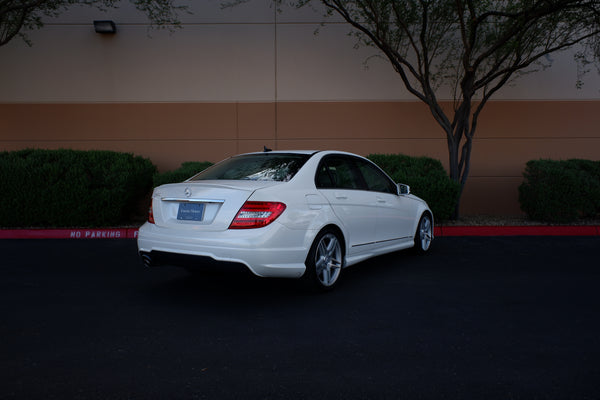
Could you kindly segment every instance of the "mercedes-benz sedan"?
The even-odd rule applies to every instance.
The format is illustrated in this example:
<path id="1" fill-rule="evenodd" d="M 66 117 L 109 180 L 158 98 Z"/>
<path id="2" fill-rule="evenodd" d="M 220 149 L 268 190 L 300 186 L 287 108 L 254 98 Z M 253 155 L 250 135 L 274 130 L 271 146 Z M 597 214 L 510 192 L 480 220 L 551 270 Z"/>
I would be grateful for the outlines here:
<path id="1" fill-rule="evenodd" d="M 148 221 L 139 230 L 138 243 L 139 253 L 147 266 L 166 264 L 193 264 L 242 265 L 257 276 L 301 278 L 318 289 L 330 289 L 337 283 L 344 268 L 374 256 L 413 247 L 419 252 L 427 252 L 433 240 L 433 215 L 425 201 L 411 194 L 408 186 L 394 183 L 378 166 L 365 158 L 349 153 L 334 151 L 269 151 L 238 155 L 222 161 L 181 183 L 163 185 L 154 189 Z"/>

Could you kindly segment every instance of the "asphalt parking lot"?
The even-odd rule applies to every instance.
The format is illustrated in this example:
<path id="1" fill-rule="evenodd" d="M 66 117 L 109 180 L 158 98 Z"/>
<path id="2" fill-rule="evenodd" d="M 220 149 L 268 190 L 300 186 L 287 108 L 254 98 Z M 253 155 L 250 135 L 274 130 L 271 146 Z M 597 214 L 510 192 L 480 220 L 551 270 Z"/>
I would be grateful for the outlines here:
<path id="1" fill-rule="evenodd" d="M 437 239 L 431 253 L 423 257 L 404 252 L 384 256 L 347 269 L 336 291 L 325 294 L 309 294 L 294 281 L 257 279 L 244 274 L 192 276 L 176 268 L 145 269 L 138 263 L 134 240 L 1 240 L 0 321 L 0 399 L 369 399 L 600 399 L 600 272 L 598 260 L 600 237 L 452 237 Z"/>

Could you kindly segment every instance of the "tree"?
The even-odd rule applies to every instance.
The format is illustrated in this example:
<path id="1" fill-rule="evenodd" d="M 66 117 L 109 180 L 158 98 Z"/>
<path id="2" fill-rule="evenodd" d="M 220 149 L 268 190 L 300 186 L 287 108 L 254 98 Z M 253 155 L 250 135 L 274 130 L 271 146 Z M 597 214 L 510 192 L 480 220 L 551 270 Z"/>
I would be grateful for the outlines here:
<path id="1" fill-rule="evenodd" d="M 597 35 L 582 42 L 574 56 L 577 66 L 577 76 L 576 87 L 581 88 L 584 83 L 584 76 L 594 68 L 599 75 L 600 73 L 600 35 Z"/>
<path id="2" fill-rule="evenodd" d="M 597 38 L 600 31 L 600 0 L 524 0 L 520 1 L 498 0 L 319 0 L 326 8 L 329 15 L 336 13 L 352 26 L 359 44 L 378 48 L 390 62 L 409 92 L 427 105 L 431 113 L 446 134 L 449 157 L 449 174 L 452 180 L 460 183 L 462 191 L 469 175 L 473 140 L 481 112 L 491 97 L 512 79 L 537 67 L 549 67 L 547 55 L 581 44 L 583 65 L 598 54 Z M 452 110 L 445 110 L 438 99 L 441 87 L 450 88 L 453 98 Z M 300 0 L 296 7 L 308 5 L 312 0 Z M 457 203 L 455 217 L 459 216 Z"/>
<path id="3" fill-rule="evenodd" d="M 75 5 L 84 5 L 95 7 L 100 10 L 104 10 L 117 7 L 120 2 L 119 0 L 0 0 L 0 46 L 5 45 L 16 36 L 21 36 L 27 43 L 31 44 L 23 30 L 29 30 L 43 27 L 43 17 L 55 17 L 68 8 Z M 172 0 L 130 0 L 138 10 L 145 12 L 149 19 L 151 26 L 156 27 L 175 27 L 179 25 L 177 15 L 178 11 L 185 10 L 185 6 L 175 6 Z"/>

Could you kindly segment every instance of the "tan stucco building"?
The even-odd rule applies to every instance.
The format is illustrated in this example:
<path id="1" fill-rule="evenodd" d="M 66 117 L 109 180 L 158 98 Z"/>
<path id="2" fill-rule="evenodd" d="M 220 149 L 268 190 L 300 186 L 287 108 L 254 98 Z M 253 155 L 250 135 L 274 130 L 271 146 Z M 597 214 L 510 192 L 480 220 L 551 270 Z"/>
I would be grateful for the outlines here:
<path id="1" fill-rule="evenodd" d="M 120 8 L 103 13 L 90 8 L 76 8 L 46 22 L 46 27 L 28 34 L 34 45 L 30 48 L 19 38 L 0 48 L 0 151 L 32 147 L 49 148 L 102 149 L 132 152 L 149 158 L 162 170 L 177 168 L 182 161 L 217 161 L 235 153 L 262 150 L 263 144 L 274 149 L 340 149 L 366 155 L 372 153 L 400 153 L 431 156 L 448 165 L 445 135 L 424 106 L 409 94 L 390 65 L 371 48 L 355 49 L 348 26 L 335 18 L 322 25 L 321 13 L 309 9 L 277 11 L 268 0 L 255 0 L 234 8 L 222 10 L 218 1 L 197 2 L 190 15 L 182 15 L 183 28 L 173 33 L 149 30 L 144 16 L 126 3 Z M 539 158 L 581 158 L 600 160 L 600 78 L 595 72 L 589 73 L 582 89 L 575 89 L 576 71 L 571 53 L 554 54 L 552 68 L 527 75 L 501 90 L 483 112 L 474 143 L 471 172 L 462 201 L 462 214 L 520 215 L 517 190 L 526 161 Z M 110 19 L 117 24 L 117 34 L 109 35 L 94 33 L 93 20 Z"/>

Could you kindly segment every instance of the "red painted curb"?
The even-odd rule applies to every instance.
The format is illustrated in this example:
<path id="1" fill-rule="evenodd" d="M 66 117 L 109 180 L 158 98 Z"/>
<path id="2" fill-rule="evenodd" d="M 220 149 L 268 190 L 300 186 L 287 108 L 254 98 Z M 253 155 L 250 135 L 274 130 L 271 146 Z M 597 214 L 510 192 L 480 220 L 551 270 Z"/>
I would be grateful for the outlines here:
<path id="1" fill-rule="evenodd" d="M 600 236 L 600 226 L 442 226 L 436 228 L 434 234 L 441 237 L 462 236 Z"/>
<path id="2" fill-rule="evenodd" d="M 0 239 L 133 239 L 137 238 L 138 228 L 102 228 L 100 229 L 0 229 Z"/>
<path id="3" fill-rule="evenodd" d="M 437 237 L 476 236 L 600 236 L 600 226 L 436 226 L 433 234 Z M 136 239 L 138 234 L 138 228 L 103 228 L 99 229 L 0 229 L 0 239 Z"/>

